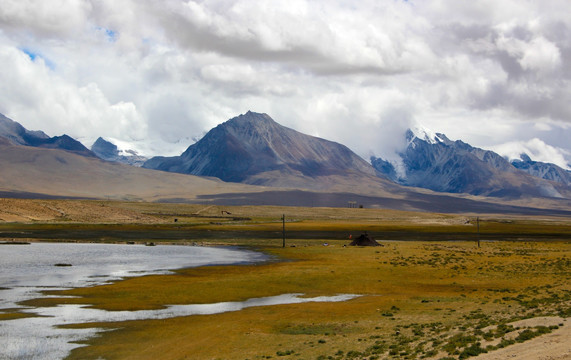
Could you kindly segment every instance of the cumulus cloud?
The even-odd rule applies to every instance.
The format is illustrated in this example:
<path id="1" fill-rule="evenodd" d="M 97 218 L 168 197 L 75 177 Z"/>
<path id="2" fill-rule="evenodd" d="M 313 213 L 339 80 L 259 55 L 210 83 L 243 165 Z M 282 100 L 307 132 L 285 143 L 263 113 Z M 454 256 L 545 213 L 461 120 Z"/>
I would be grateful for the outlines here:
<path id="1" fill-rule="evenodd" d="M 112 104 L 96 83 L 89 83 L 79 87 L 69 83 L 56 76 L 43 59 L 39 57 L 32 58 L 24 52 L 14 48 L 0 46 L 0 62 L 6 66 L 0 67 L 0 92 L 2 96 L 2 112 L 7 113 L 14 119 L 24 119 L 26 127 L 33 130 L 44 130 L 53 136 L 65 133 L 80 139 L 90 139 L 98 134 L 108 134 L 108 136 L 123 137 L 127 136 L 132 140 L 141 139 L 146 136 L 146 125 L 136 107 L 132 102 L 120 101 Z"/>
<path id="2" fill-rule="evenodd" d="M 90 1 L 82 0 L 58 0 L 47 2 L 43 1 L 23 0 L 1 0 L 0 21 L 4 29 L 25 33 L 30 33 L 34 36 L 45 37 L 53 37 L 66 36 L 71 32 L 81 28 L 86 21 L 92 8 Z"/>
<path id="3" fill-rule="evenodd" d="M 569 163 L 571 110 L 571 62 L 571 20 L 566 16 L 567 0 L 549 0 L 538 3 L 512 0 L 465 2 L 451 0 L 421 1 L 318 1 L 296 0 L 264 2 L 215 0 L 211 1 L 173 0 L 60 0 L 48 2 L 0 0 L 0 111 L 31 129 L 41 129 L 52 135 L 66 133 L 86 140 L 104 136 L 124 142 L 136 142 L 146 155 L 179 153 L 213 126 L 248 110 L 265 112 L 286 126 L 346 144 L 365 158 L 374 155 L 390 158 L 403 145 L 405 129 L 418 122 L 433 130 L 487 148 L 501 144 L 528 144 L 535 137 L 545 145 L 533 148 L 539 160 L 551 145 Z"/>
<path id="4" fill-rule="evenodd" d="M 428 24 L 420 19 L 416 19 L 411 7 L 404 2 L 389 2 L 378 4 L 363 2 L 358 7 L 341 2 L 329 7 L 326 3 L 299 1 L 275 1 L 268 3 L 244 1 L 191 2 L 171 3 L 166 9 L 160 8 L 162 25 L 170 40 L 185 48 L 213 52 L 250 61 L 269 61 L 323 74 L 367 72 L 397 72 L 419 64 L 419 59 L 427 60 L 431 50 L 421 41 L 417 41 L 418 33 L 426 30 Z"/>

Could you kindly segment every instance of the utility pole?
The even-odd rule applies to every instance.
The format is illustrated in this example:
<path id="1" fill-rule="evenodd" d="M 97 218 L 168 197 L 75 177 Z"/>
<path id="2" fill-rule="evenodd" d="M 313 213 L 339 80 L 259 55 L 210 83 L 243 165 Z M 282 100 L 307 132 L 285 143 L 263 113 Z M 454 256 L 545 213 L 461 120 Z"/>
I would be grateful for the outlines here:
<path id="1" fill-rule="evenodd" d="M 479 217 L 477 217 L 477 240 L 478 248 L 480 248 L 480 224 Z"/>
<path id="2" fill-rule="evenodd" d="M 283 226 L 282 230 L 283 238 L 283 246 L 281 247 L 285 248 L 285 243 L 286 239 L 285 234 L 285 214 L 283 214 L 282 217 L 282 222 Z"/>

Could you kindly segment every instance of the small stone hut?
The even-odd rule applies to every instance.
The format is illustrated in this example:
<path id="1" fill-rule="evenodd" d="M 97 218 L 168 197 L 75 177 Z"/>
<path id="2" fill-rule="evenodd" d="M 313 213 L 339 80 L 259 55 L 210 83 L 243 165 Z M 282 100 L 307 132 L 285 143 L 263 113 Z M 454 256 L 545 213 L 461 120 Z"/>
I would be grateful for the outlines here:
<path id="1" fill-rule="evenodd" d="M 373 237 L 365 233 L 354 239 L 349 245 L 352 246 L 382 246 L 384 245 L 380 244 L 376 241 L 375 241 Z"/>

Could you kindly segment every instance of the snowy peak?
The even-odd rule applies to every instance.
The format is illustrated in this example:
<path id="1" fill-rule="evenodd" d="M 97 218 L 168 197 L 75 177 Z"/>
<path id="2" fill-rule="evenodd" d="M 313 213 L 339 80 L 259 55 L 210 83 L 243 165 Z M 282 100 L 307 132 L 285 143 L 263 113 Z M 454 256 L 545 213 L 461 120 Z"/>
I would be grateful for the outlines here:
<path id="1" fill-rule="evenodd" d="M 138 155 L 137 151 L 126 149 L 119 149 L 118 146 L 111 142 L 100 137 L 99 137 L 91 147 L 92 152 L 96 154 L 100 158 L 104 160 L 122 163 L 135 166 L 142 166 L 144 162 L 148 160 L 146 157 Z"/>
<path id="2" fill-rule="evenodd" d="M 442 134 L 438 134 L 427 128 L 419 124 L 417 124 L 411 128 L 407 130 L 406 135 L 407 140 L 409 143 L 413 142 L 415 138 L 426 142 L 430 144 L 434 144 L 445 141 L 443 139 L 449 140 Z"/>
<path id="3" fill-rule="evenodd" d="M 399 184 L 430 189 L 434 191 L 504 197 L 519 197 L 527 195 L 557 197 L 562 196 L 554 186 L 543 179 L 554 180 L 554 177 L 548 178 L 540 175 L 546 169 L 531 171 L 521 172 L 516 168 L 533 167 L 529 164 L 525 165 L 521 160 L 521 166 L 513 165 L 495 152 L 474 147 L 459 140 L 451 141 L 444 134 L 432 133 L 426 129 L 417 127 L 408 131 L 406 135 L 408 142 L 407 148 L 399 154 L 396 160 L 388 161 L 374 157 L 370 160 L 375 169 Z"/>

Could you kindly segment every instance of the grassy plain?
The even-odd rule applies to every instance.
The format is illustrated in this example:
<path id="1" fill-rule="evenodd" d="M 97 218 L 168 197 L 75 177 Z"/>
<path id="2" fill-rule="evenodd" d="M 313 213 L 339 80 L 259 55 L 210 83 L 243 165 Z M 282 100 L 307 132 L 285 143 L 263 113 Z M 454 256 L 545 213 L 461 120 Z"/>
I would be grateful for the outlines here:
<path id="1" fill-rule="evenodd" d="M 342 303 L 309 303 L 249 308 L 241 311 L 170 319 L 70 325 L 74 327 L 97 327 L 111 330 L 89 341 L 89 346 L 74 350 L 69 359 L 453 359 L 461 359 L 528 340 L 568 324 L 571 306 L 571 220 L 563 218 L 506 218 L 494 215 L 480 216 L 481 247 L 477 247 L 476 216 L 434 214 L 363 209 L 336 209 L 253 207 L 226 207 L 137 203 L 88 202 L 88 206 L 103 208 L 115 217 L 106 222 L 77 221 L 62 205 L 58 208 L 66 217 L 49 220 L 0 224 L 1 236 L 27 240 L 124 242 L 132 240 L 207 245 L 237 245 L 256 249 L 272 255 L 276 260 L 264 264 L 231 266 L 213 266 L 179 270 L 175 274 L 133 278 L 102 286 L 69 290 L 53 294 L 78 296 L 29 301 L 27 305 L 48 306 L 66 303 L 78 303 L 109 310 L 157 309 L 170 304 L 214 303 L 290 293 L 302 293 L 309 297 L 346 293 L 363 295 L 358 298 Z M 385 246 L 366 248 L 347 246 L 349 234 L 356 235 L 366 230 Z M 529 327 L 512 326 L 515 320 L 548 316 L 552 323 Z M 286 213 L 286 248 L 282 247 L 281 216 Z"/>

